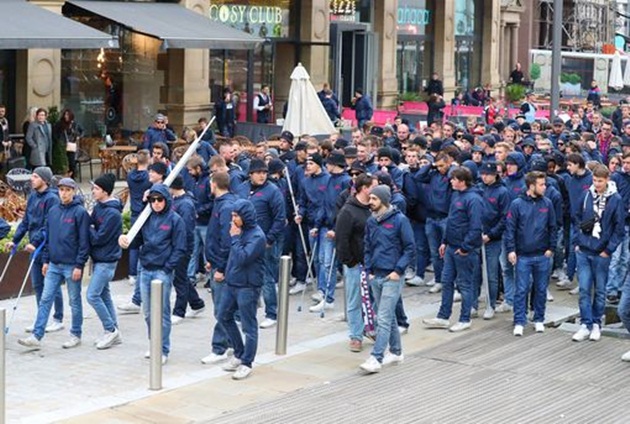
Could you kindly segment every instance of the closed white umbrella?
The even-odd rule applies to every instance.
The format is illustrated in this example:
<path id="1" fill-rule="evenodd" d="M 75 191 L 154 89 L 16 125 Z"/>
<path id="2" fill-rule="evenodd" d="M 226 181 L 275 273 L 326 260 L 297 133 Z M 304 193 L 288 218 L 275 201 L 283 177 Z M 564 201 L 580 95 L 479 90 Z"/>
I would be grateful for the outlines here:
<path id="1" fill-rule="evenodd" d="M 327 135 L 337 132 L 321 102 L 306 70 L 300 63 L 295 68 L 290 77 L 292 81 L 289 94 L 287 114 L 284 122 L 283 131 L 289 131 L 296 135 L 306 134 L 313 135 Z"/>
<path id="2" fill-rule="evenodd" d="M 624 82 L 624 86 L 630 86 L 630 55 L 626 55 L 626 64 L 623 81 Z"/>
<path id="3" fill-rule="evenodd" d="M 624 79 L 622 73 L 621 57 L 618 51 L 616 51 L 614 56 L 612 60 L 609 79 L 608 86 L 615 90 L 619 90 L 623 89 L 624 83 Z"/>

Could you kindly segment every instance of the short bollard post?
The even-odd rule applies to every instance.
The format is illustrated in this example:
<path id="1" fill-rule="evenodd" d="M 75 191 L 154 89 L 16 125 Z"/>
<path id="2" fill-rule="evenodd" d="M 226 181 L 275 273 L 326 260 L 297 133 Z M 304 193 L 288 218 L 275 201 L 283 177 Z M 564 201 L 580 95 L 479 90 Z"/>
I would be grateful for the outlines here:
<path id="1" fill-rule="evenodd" d="M 150 381 L 149 390 L 162 390 L 162 324 L 163 306 L 162 302 L 163 292 L 163 281 L 155 279 L 151 281 L 150 311 Z"/>
<path id="2" fill-rule="evenodd" d="M 6 311 L 3 307 L 0 310 L 0 328 L 2 328 L 2 335 L 0 338 L 0 424 L 4 424 L 6 416 L 5 404 L 6 388 L 5 384 L 6 382 L 6 357 L 5 353 L 6 333 L 4 330 L 6 327 Z"/>
<path id="3" fill-rule="evenodd" d="M 276 337 L 276 347 L 275 351 L 276 355 L 286 355 L 287 346 L 288 324 L 289 296 L 289 284 L 291 268 L 291 257 L 285 255 L 280 258 L 279 284 L 278 291 L 279 300 L 278 305 L 278 317 Z"/>

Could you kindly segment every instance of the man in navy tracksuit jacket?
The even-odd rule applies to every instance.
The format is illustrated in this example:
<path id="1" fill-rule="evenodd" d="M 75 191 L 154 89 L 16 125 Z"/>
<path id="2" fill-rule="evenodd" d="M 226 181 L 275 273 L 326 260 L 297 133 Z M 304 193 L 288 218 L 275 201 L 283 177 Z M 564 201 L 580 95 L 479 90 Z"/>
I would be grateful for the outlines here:
<path id="1" fill-rule="evenodd" d="M 383 184 L 373 188 L 370 193 L 369 200 L 370 208 L 374 214 L 367 220 L 364 239 L 364 250 L 365 270 L 370 280 L 378 324 L 375 343 L 370 356 L 360 367 L 369 373 L 378 372 L 383 364 L 400 363 L 404 359 L 402 351 L 401 340 L 395 313 L 396 305 L 401 295 L 404 273 L 407 268 L 415 262 L 415 243 L 411 226 L 408 220 L 401 211 L 391 205 L 391 189 Z M 384 353 L 389 344 L 389 353 Z"/>
<path id="2" fill-rule="evenodd" d="M 524 155 L 519 152 L 510 152 L 506 159 L 506 174 L 503 180 L 508 192 L 510 203 L 527 191 L 525 183 L 525 175 L 527 164 Z M 515 286 L 515 270 L 513 266 L 507 258 L 508 251 L 505 245 L 505 240 L 504 238 L 500 259 L 500 263 L 503 276 L 504 292 L 504 302 L 496 308 L 496 312 L 511 312 L 513 309 Z"/>
<path id="3" fill-rule="evenodd" d="M 442 298 L 441 305 L 436 318 L 422 321 L 430 328 L 448 328 L 452 332 L 462 331 L 471 327 L 471 310 L 475 294 L 473 288 L 473 281 L 474 271 L 479 262 L 479 251 L 482 241 L 482 223 L 483 203 L 478 191 L 473 188 L 473 179 L 472 174 L 468 168 L 461 166 L 451 172 L 451 184 L 454 191 L 452 198 L 444 236 L 440 249 L 440 254 L 444 259 L 444 268 L 442 278 Z M 462 299 L 459 321 L 451 327 L 449 321 L 451 315 L 456 279 Z"/>
<path id="4" fill-rule="evenodd" d="M 188 265 L 188 277 L 191 283 L 194 284 L 199 262 L 199 257 L 204 255 L 203 244 L 206 238 L 207 227 L 212 209 L 212 200 L 210 190 L 209 174 L 206 165 L 200 156 L 192 156 L 187 163 L 187 169 L 190 175 L 195 181 L 193 195 L 195 200 L 196 216 L 196 222 L 194 242 L 193 248 Z"/>
<path id="5" fill-rule="evenodd" d="M 72 348 L 78 346 L 81 341 L 83 317 L 82 313 L 81 280 L 84 267 L 89 255 L 90 245 L 90 218 L 79 197 L 75 196 L 77 185 L 71 178 L 62 178 L 58 184 L 60 204 L 53 206 L 49 211 L 45 229 L 48 237 L 43 250 L 43 263 L 42 272 L 45 276 L 44 287 L 32 336 L 18 340 L 19 344 L 34 349 L 38 349 L 42 346 L 40 342 L 45 334 L 45 329 L 54 300 L 62 282 L 66 282 L 72 314 L 72 327 L 70 331 L 70 339 L 61 345 L 65 348 Z"/>
<path id="6" fill-rule="evenodd" d="M 117 198 L 111 197 L 116 179 L 115 175 L 111 173 L 106 173 L 97 178 L 94 182 L 92 189 L 93 198 L 97 202 L 91 214 L 90 241 L 90 254 L 93 264 L 93 270 L 86 297 L 88 302 L 94 309 L 102 324 L 104 333 L 97 341 L 96 346 L 98 350 L 107 349 L 121 342 L 121 338 L 118 326 L 115 307 L 112 300 L 109 282 L 113 280 L 118 261 L 123 254 L 117 240 L 122 233 L 122 213 L 123 206 Z"/>
<path id="7" fill-rule="evenodd" d="M 231 243 L 230 231 L 233 207 L 238 197 L 229 191 L 230 181 L 228 172 L 218 172 L 213 174 L 211 182 L 211 191 L 214 197 L 214 201 L 212 213 L 208 226 L 206 242 L 206 269 L 210 275 L 209 279 L 212 293 L 214 316 L 216 320 L 212 337 L 212 352 L 201 360 L 203 364 L 213 364 L 228 359 L 227 350 L 229 346 L 228 334 L 218 316 L 218 307 L 226 289 L 225 278 Z"/>
<path id="8" fill-rule="evenodd" d="M 584 195 L 576 215 L 577 230 L 575 236 L 577 270 L 579 289 L 579 301 L 581 328 L 573 336 L 573 341 L 581 341 L 587 338 L 596 342 L 601 336 L 601 318 L 604 314 L 606 299 L 606 286 L 612 254 L 623 240 L 626 212 L 623 201 L 617 190 L 615 183 L 609 180 L 609 170 L 605 165 L 599 164 L 593 170 L 593 184 Z"/>
<path id="9" fill-rule="evenodd" d="M 286 215 L 284 199 L 279 189 L 272 183 L 267 180 L 268 172 L 267 164 L 262 159 L 253 159 L 250 164 L 250 181 L 243 183 L 238 189 L 236 193 L 239 197 L 251 201 L 256 211 L 258 224 L 265 234 L 267 239 L 264 261 L 264 270 L 263 297 L 265 304 L 265 314 L 266 318 L 261 324 L 261 328 L 270 328 L 276 324 L 277 316 L 277 284 L 279 260 L 283 245 L 284 228 L 286 224 Z"/>
<path id="10" fill-rule="evenodd" d="M 155 184 L 150 189 L 148 199 L 152 212 L 141 230 L 133 241 L 133 246 L 140 246 L 139 269 L 139 279 L 142 301 L 142 307 L 145 320 L 148 330 L 150 323 L 150 304 L 151 280 L 159 280 L 163 282 L 162 347 L 162 363 L 166 364 L 170 350 L 171 313 L 170 296 L 174 271 L 186 253 L 187 247 L 187 242 L 185 225 L 181 217 L 171 209 L 172 201 L 167 185 L 162 184 Z M 119 239 L 119 244 L 126 249 L 130 244 L 126 235 L 122 235 Z M 144 357 L 149 357 L 149 351 Z"/>
<path id="11" fill-rule="evenodd" d="M 404 180 L 403 172 L 399 169 L 393 161 L 393 156 L 392 149 L 388 147 L 382 147 L 377 151 L 378 169 L 381 170 L 386 169 L 386 171 L 391 177 L 394 183 L 398 189 L 402 189 Z"/>
<path id="12" fill-rule="evenodd" d="M 482 240 L 485 251 L 490 305 L 487 305 L 483 317 L 485 319 L 491 319 L 494 315 L 499 286 L 499 262 L 506 217 L 510 202 L 508 191 L 497 174 L 497 167 L 495 162 L 485 162 L 481 167 L 480 171 L 482 180 L 481 188 L 483 201 L 482 224 L 483 229 Z M 481 275 L 476 275 L 476 299 L 479 295 L 481 284 Z M 474 307 L 479 303 L 475 298 Z"/>
<path id="13" fill-rule="evenodd" d="M 452 189 L 450 185 L 450 171 L 452 171 L 452 159 L 445 153 L 440 153 L 433 164 L 422 167 L 415 175 L 416 182 L 419 186 L 418 189 L 425 189 L 427 204 L 427 217 L 425 226 L 425 230 L 431 254 L 431 260 L 434 270 L 434 274 L 435 286 L 430 289 L 430 293 L 439 293 L 442 288 L 441 282 L 443 266 L 443 259 L 439 253 L 439 247 L 442 241 L 446 228 L 446 221 L 448 214 L 450 205 Z M 429 283 L 426 285 L 433 285 Z"/>
<path id="14" fill-rule="evenodd" d="M 184 190 L 184 181 L 181 176 L 177 176 L 171 184 L 170 191 L 173 198 L 172 210 L 178 214 L 183 220 L 186 231 L 187 249 L 180 262 L 175 269 L 173 283 L 176 293 L 176 299 L 171 320 L 172 325 L 178 324 L 186 315 L 186 309 L 189 304 L 191 308 L 190 317 L 194 317 L 200 314 L 205 308 L 205 303 L 199 296 L 194 284 L 189 280 L 188 273 L 188 267 L 190 260 L 190 256 L 194 250 L 195 238 L 196 219 L 195 200 L 192 195 Z"/>
<path id="15" fill-rule="evenodd" d="M 570 175 L 567 179 L 567 189 L 569 196 L 569 206 L 571 221 L 569 249 L 567 261 L 567 280 L 557 282 L 558 289 L 569 289 L 573 284 L 573 280 L 576 270 L 576 265 L 575 246 L 573 242 L 576 238 L 575 234 L 578 230 L 576 219 L 584 194 L 591 187 L 593 180 L 591 171 L 587 169 L 583 156 L 578 153 L 572 153 L 567 156 L 566 164 Z"/>
<path id="16" fill-rule="evenodd" d="M 619 299 L 618 291 L 623 287 L 628 270 L 628 261 L 629 255 L 628 250 L 630 239 L 630 214 L 627 213 L 630 211 L 630 152 L 624 154 L 622 158 L 622 169 L 612 174 L 611 178 L 616 184 L 618 193 L 621 195 L 624 205 L 624 210 L 626 213 L 626 217 L 624 229 L 624 238 L 612 256 L 606 290 L 607 294 L 607 301 L 612 304 L 618 303 Z"/>
<path id="17" fill-rule="evenodd" d="M 28 198 L 24 217 L 18 226 L 11 242 L 6 245 L 8 250 L 19 244 L 23 237 L 28 233 L 29 242 L 24 249 L 32 254 L 45 240 L 45 229 L 49 211 L 54 206 L 59 204 L 59 197 L 56 191 L 49 187 L 53 174 L 49 167 L 38 167 L 32 172 L 31 181 L 32 191 Z M 33 261 L 33 267 L 31 273 L 31 282 L 36 298 L 37 306 L 40 303 L 44 287 L 44 276 L 42 272 L 43 261 L 42 255 L 30 256 Z M 60 289 L 55 296 L 54 305 L 53 323 L 47 327 L 48 332 L 63 330 L 63 297 Z M 33 327 L 29 326 L 26 331 L 32 332 Z"/>
<path id="18" fill-rule="evenodd" d="M 512 202 L 506 220 L 505 242 L 508 253 L 508 260 L 515 266 L 516 274 L 516 287 L 514 299 L 514 336 L 522 336 L 524 327 L 527 322 L 527 297 L 533 285 L 534 290 L 534 321 L 536 332 L 544 332 L 544 319 L 547 287 L 550 274 L 553 253 L 557 240 L 556 219 L 553 205 L 549 199 L 544 196 L 546 188 L 546 175 L 540 172 L 534 171 L 526 175 L 527 193 Z"/>
<path id="19" fill-rule="evenodd" d="M 265 271 L 265 253 L 268 237 L 257 223 L 257 214 L 253 204 L 249 200 L 239 199 L 233 204 L 232 225 L 230 229 L 231 245 L 226 271 L 226 280 L 227 286 L 218 308 L 219 319 L 226 330 L 234 349 L 234 355 L 222 369 L 229 371 L 234 371 L 233 379 L 239 380 L 245 378 L 251 373 L 252 365 L 256 355 L 258 339 L 258 328 L 256 316 L 256 310 Z M 235 320 L 235 314 L 237 310 L 240 316 L 243 332 L 245 336 L 245 343 Z"/>

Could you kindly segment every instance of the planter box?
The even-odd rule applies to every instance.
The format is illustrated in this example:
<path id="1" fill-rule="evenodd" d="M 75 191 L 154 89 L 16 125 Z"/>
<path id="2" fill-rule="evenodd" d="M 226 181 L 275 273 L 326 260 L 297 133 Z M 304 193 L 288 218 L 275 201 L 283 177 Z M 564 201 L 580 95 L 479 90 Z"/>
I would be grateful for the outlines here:
<path id="1" fill-rule="evenodd" d="M 563 95 L 566 96 L 580 96 L 581 94 L 581 84 L 562 83 L 561 86 L 561 90 Z"/>
<path id="2" fill-rule="evenodd" d="M 4 300 L 17 296 L 18 294 L 29 266 L 30 254 L 24 251 L 19 251 L 15 255 L 10 264 L 4 279 L 0 284 L 0 299 Z M 3 269 L 9 257 L 9 253 L 0 254 L 0 274 Z M 24 289 L 23 295 L 28 295 L 33 293 L 32 285 L 29 277 Z"/>
<path id="3" fill-rule="evenodd" d="M 116 270 L 114 276 L 113 281 L 117 281 L 127 279 L 129 275 L 129 249 L 123 249 L 121 258 L 118 262 Z"/>

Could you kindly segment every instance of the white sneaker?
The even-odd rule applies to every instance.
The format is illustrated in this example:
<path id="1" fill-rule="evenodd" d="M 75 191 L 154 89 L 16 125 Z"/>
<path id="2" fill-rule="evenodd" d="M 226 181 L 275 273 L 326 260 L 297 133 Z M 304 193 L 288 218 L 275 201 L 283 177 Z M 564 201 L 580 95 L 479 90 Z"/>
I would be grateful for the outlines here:
<path id="1" fill-rule="evenodd" d="M 404 335 L 408 333 L 408 327 L 400 326 L 398 326 L 399 333 L 400 335 Z"/>
<path id="2" fill-rule="evenodd" d="M 314 313 L 316 312 L 320 312 L 323 310 L 330 310 L 334 308 L 334 302 L 332 303 L 328 303 L 323 300 L 318 303 L 318 304 L 313 306 L 309 308 L 309 311 Z"/>
<path id="3" fill-rule="evenodd" d="M 449 321 L 445 319 L 435 318 L 427 318 L 422 321 L 425 326 L 425 327 L 433 329 L 448 329 L 450 325 Z"/>
<path id="4" fill-rule="evenodd" d="M 172 315 L 171 318 L 171 325 L 177 325 L 181 323 L 184 319 L 185 318 L 176 315 Z"/>
<path id="5" fill-rule="evenodd" d="M 490 320 L 494 317 L 495 313 L 495 310 L 488 306 L 484 312 L 483 317 L 484 320 Z"/>
<path id="6" fill-rule="evenodd" d="M 565 274 L 564 278 L 560 279 L 556 282 L 556 286 L 558 290 L 568 290 L 572 287 L 573 282 L 567 278 Z"/>
<path id="7" fill-rule="evenodd" d="M 166 365 L 166 364 L 168 361 L 168 356 L 164 355 L 161 356 L 161 361 L 162 365 Z"/>
<path id="8" fill-rule="evenodd" d="M 249 367 L 245 365 L 239 365 L 239 366 L 236 370 L 232 376 L 232 379 L 237 380 L 242 380 L 248 377 L 252 372 L 252 368 Z"/>
<path id="9" fill-rule="evenodd" d="M 551 279 L 558 280 L 559 278 L 559 276 L 560 270 L 557 270 L 557 269 L 552 272 Z"/>
<path id="10" fill-rule="evenodd" d="M 495 308 L 495 312 L 498 313 L 508 313 L 513 311 L 513 307 L 506 302 L 505 301 Z"/>
<path id="11" fill-rule="evenodd" d="M 513 335 L 518 337 L 523 336 L 524 327 L 521 325 L 515 325 L 513 331 Z"/>
<path id="12" fill-rule="evenodd" d="M 199 316 L 205 312 L 205 306 L 201 308 L 196 310 L 191 309 L 185 313 L 185 318 L 194 318 Z"/>
<path id="13" fill-rule="evenodd" d="M 150 350 L 147 350 L 144 355 L 143 355 L 145 359 L 150 359 Z"/>
<path id="14" fill-rule="evenodd" d="M 449 330 L 451 332 L 460 332 L 471 328 L 471 323 L 469 322 L 457 322 L 457 323 L 450 327 Z"/>
<path id="15" fill-rule="evenodd" d="M 414 287 L 418 287 L 424 285 L 424 280 L 420 277 L 418 276 L 414 276 L 414 277 L 405 281 L 405 283 L 406 285 Z"/>
<path id="16" fill-rule="evenodd" d="M 388 351 L 388 352 L 385 353 L 382 363 L 383 366 L 388 365 L 393 365 L 402 364 L 404 361 L 404 356 L 402 351 L 400 355 L 396 355 Z"/>
<path id="17" fill-rule="evenodd" d="M 344 286 L 344 280 L 342 280 L 344 279 L 340 280 L 336 283 L 335 288 L 338 289 L 343 288 Z"/>
<path id="18" fill-rule="evenodd" d="M 534 324 L 535 332 L 538 333 L 544 333 L 545 329 L 544 323 L 542 322 L 535 322 Z"/>
<path id="19" fill-rule="evenodd" d="M 61 322 L 54 320 L 49 324 L 48 324 L 44 331 L 47 333 L 51 333 L 60 331 L 64 329 L 64 324 Z"/>
<path id="20" fill-rule="evenodd" d="M 621 360 L 625 362 L 630 362 L 630 350 L 622 355 Z"/>
<path id="21" fill-rule="evenodd" d="M 585 324 L 582 324 L 579 330 L 572 336 L 572 340 L 578 342 L 585 340 L 589 337 L 591 332 L 590 331 Z"/>
<path id="22" fill-rule="evenodd" d="M 120 332 L 117 328 L 112 332 L 106 332 L 100 339 L 96 344 L 96 348 L 99 350 L 104 350 L 109 348 L 115 345 L 122 343 Z"/>
<path id="23" fill-rule="evenodd" d="M 369 373 L 376 373 L 380 371 L 382 367 L 382 366 L 374 356 L 370 355 L 370 357 L 362 364 L 360 366 L 361 369 Z"/>
<path id="24" fill-rule="evenodd" d="M 434 268 L 432 264 L 430 264 L 425 268 L 426 272 L 434 273 Z"/>
<path id="25" fill-rule="evenodd" d="M 471 318 L 478 318 L 479 314 L 478 315 L 478 310 L 474 308 L 472 308 L 470 314 Z"/>
<path id="26" fill-rule="evenodd" d="M 120 314 L 139 314 L 141 310 L 141 307 L 137 305 L 132 302 L 128 302 L 128 303 L 116 306 Z"/>
<path id="27" fill-rule="evenodd" d="M 277 322 L 278 321 L 269 318 L 265 318 L 260 324 L 259 327 L 263 329 L 271 328 L 272 327 L 276 326 Z"/>
<path id="28" fill-rule="evenodd" d="M 136 277 L 134 276 L 129 276 L 128 279 L 128 284 L 133 287 L 134 286 L 135 286 L 136 281 Z"/>
<path id="29" fill-rule="evenodd" d="M 18 344 L 19 344 L 26 347 L 31 349 L 32 350 L 37 350 L 41 349 L 41 341 L 37 339 L 34 335 L 31 335 L 25 338 L 19 339 L 18 340 Z"/>
<path id="30" fill-rule="evenodd" d="M 217 354 L 213 352 L 207 356 L 201 359 L 202 364 L 206 364 L 206 365 L 219 363 L 220 362 L 227 360 L 229 357 L 226 352 L 222 354 Z"/>
<path id="31" fill-rule="evenodd" d="M 455 291 L 453 297 L 453 302 L 456 303 L 461 302 L 462 298 L 461 293 L 457 291 Z"/>
<path id="32" fill-rule="evenodd" d="M 311 300 L 312 300 L 319 303 L 320 302 L 324 299 L 324 293 L 318 290 L 312 295 L 311 296 Z"/>
<path id="33" fill-rule="evenodd" d="M 593 324 L 593 325 L 589 338 L 592 341 L 599 341 L 601 337 L 601 333 L 600 326 L 597 324 Z"/>
<path id="34" fill-rule="evenodd" d="M 306 284 L 302 282 L 297 282 L 294 287 L 293 287 L 289 290 L 289 294 L 292 295 L 298 294 L 306 290 Z"/>
<path id="35" fill-rule="evenodd" d="M 578 295 L 579 293 L 579 286 L 576 287 L 569 291 L 569 294 L 572 295 Z"/>
<path id="36" fill-rule="evenodd" d="M 241 364 L 241 360 L 235 357 L 231 357 L 227 364 L 226 364 L 221 368 L 225 371 L 229 372 L 233 372 L 237 370 Z"/>
<path id="37" fill-rule="evenodd" d="M 554 300 L 554 298 L 549 289 L 547 289 L 546 300 L 549 302 L 553 302 Z"/>
<path id="38" fill-rule="evenodd" d="M 431 293 L 435 294 L 436 293 L 440 293 L 442 289 L 442 284 L 440 283 L 435 283 L 431 288 L 429 291 L 429 293 Z"/>
<path id="39" fill-rule="evenodd" d="M 434 278 L 430 280 L 425 282 L 425 285 L 428 287 L 433 287 L 435 284 L 435 280 Z"/>
<path id="40" fill-rule="evenodd" d="M 81 339 L 73 335 L 72 335 L 70 339 L 62 344 L 62 348 L 66 349 L 70 349 L 79 346 L 81 343 Z"/>
<path id="41" fill-rule="evenodd" d="M 32 333 L 34 330 L 34 324 L 31 325 L 26 327 L 24 330 L 26 333 Z"/>

